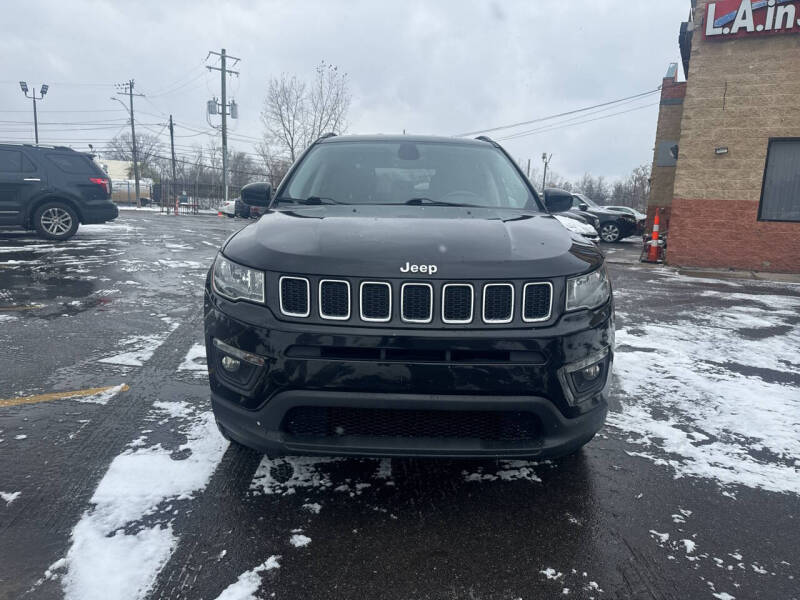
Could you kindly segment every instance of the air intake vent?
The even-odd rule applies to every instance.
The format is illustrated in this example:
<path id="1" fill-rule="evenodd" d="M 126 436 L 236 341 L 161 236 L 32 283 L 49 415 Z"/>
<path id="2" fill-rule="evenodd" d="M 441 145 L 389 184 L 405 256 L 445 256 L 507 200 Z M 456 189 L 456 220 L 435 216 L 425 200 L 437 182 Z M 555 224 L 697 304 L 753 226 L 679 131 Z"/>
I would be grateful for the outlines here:
<path id="1" fill-rule="evenodd" d="M 500 284 L 488 284 L 484 286 L 483 299 L 483 320 L 487 323 L 509 323 L 513 318 L 514 288 L 512 284 L 508 283 L 502 283 Z"/>
<path id="2" fill-rule="evenodd" d="M 360 289 L 361 320 L 375 322 L 386 322 L 390 320 L 391 316 L 391 287 L 389 283 L 381 282 L 362 282 Z"/>
<path id="3" fill-rule="evenodd" d="M 335 280 L 321 280 L 319 286 L 319 307 L 320 315 L 323 319 L 338 320 L 347 320 L 350 316 L 350 286 L 347 281 Z"/>
<path id="4" fill-rule="evenodd" d="M 310 299 L 309 282 L 307 279 L 295 277 L 281 277 L 279 287 L 280 304 L 281 312 L 285 315 L 293 317 L 308 317 L 310 313 Z"/>
<path id="5" fill-rule="evenodd" d="M 432 321 L 433 313 L 433 290 L 432 285 L 425 283 L 406 283 L 402 285 L 401 309 L 402 319 L 407 322 L 414 323 L 428 323 Z"/>
<path id="6" fill-rule="evenodd" d="M 474 292 L 472 286 L 467 284 L 446 284 L 443 288 L 442 313 L 442 320 L 446 323 L 470 323 L 473 318 Z"/>
<path id="7" fill-rule="evenodd" d="M 551 314 L 552 298 L 552 285 L 548 282 L 540 283 L 529 283 L 524 286 L 523 320 L 527 322 L 534 322 L 545 321 L 549 319 Z"/>

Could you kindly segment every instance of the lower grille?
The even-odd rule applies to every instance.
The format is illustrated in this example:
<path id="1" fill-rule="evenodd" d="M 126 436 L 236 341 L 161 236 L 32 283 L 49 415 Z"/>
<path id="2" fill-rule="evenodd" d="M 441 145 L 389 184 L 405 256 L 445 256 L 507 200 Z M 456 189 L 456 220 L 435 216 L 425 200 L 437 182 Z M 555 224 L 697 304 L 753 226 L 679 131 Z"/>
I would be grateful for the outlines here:
<path id="1" fill-rule="evenodd" d="M 341 436 L 472 439 L 493 441 L 527 441 L 536 439 L 538 430 L 536 416 L 526 412 L 504 411 L 443 411 L 378 409 L 331 407 L 298 407 L 290 410 L 283 419 L 282 430 L 296 437 L 334 437 Z"/>

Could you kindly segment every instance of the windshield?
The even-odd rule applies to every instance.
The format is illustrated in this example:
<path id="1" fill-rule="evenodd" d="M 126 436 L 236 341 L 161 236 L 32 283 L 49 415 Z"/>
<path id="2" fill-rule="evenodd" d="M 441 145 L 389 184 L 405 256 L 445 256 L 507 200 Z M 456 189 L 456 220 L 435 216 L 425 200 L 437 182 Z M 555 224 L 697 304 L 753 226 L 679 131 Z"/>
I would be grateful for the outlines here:
<path id="1" fill-rule="evenodd" d="M 538 210 L 538 205 L 526 183 L 505 155 L 494 146 L 435 142 L 374 141 L 370 142 L 338 142 L 318 144 L 308 153 L 294 172 L 276 202 L 299 202 L 311 204 L 379 204 L 450 205 Z"/>

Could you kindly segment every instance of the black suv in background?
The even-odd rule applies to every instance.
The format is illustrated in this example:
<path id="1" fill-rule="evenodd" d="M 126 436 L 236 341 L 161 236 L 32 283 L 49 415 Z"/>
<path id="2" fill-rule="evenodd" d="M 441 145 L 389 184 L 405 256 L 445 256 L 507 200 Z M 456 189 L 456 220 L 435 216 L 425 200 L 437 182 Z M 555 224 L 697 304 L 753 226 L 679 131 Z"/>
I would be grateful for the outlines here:
<path id="1" fill-rule="evenodd" d="M 241 195 L 245 203 L 268 208 L 260 220 L 236 233 L 223 245 L 208 276 L 205 293 L 205 333 L 212 406 L 219 428 L 227 438 L 272 455 L 302 454 L 456 457 L 547 457 L 573 453 L 593 437 L 605 421 L 614 343 L 613 299 L 602 252 L 592 243 L 566 230 L 550 213 L 568 210 L 571 202 L 544 203 L 515 163 L 499 145 L 484 137 L 474 140 L 410 136 L 329 136 L 311 145 L 274 192 L 267 183 L 244 186 Z"/>
<path id="2" fill-rule="evenodd" d="M 118 215 L 118 209 L 111 201 L 111 186 L 109 178 L 88 154 L 80 153 L 69 148 L 8 144 L 0 144 L 0 227 L 20 227 L 30 230 L 36 230 L 41 237 L 54 240 L 66 240 L 74 235 L 80 224 L 93 224 L 114 220 Z"/>
<path id="3" fill-rule="evenodd" d="M 609 209 L 598 205 L 592 200 L 580 193 L 573 193 L 559 188 L 547 188 L 544 195 L 548 201 L 568 202 L 571 206 L 570 211 L 574 214 L 588 217 L 604 242 L 613 243 L 635 234 L 642 234 L 643 224 L 638 222 L 635 217 L 626 213 Z"/>

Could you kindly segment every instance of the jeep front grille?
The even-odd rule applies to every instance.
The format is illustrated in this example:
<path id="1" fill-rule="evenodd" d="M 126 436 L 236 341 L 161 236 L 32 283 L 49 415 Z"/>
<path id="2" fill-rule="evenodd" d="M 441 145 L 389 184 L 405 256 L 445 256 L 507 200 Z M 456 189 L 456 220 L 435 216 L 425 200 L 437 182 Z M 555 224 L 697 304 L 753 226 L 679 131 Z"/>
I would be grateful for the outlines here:
<path id="1" fill-rule="evenodd" d="M 432 321 L 433 315 L 433 288 L 431 284 L 425 283 L 403 283 L 401 290 L 401 316 L 403 321 L 411 323 L 428 323 Z"/>
<path id="2" fill-rule="evenodd" d="M 285 315 L 295 317 L 308 317 L 310 314 L 310 304 L 309 281 L 304 278 L 283 276 L 280 280 L 280 306 L 281 312 Z"/>
<path id="3" fill-rule="evenodd" d="M 501 283 L 497 284 L 485 284 L 483 294 L 483 320 L 487 323 L 509 323 L 513 318 L 514 294 L 514 286 L 509 283 Z"/>
<path id="4" fill-rule="evenodd" d="M 392 289 L 390 284 L 385 282 L 362 282 L 360 290 L 360 311 L 362 320 L 372 322 L 386 322 L 392 319 L 392 303 L 391 301 Z"/>
<path id="5" fill-rule="evenodd" d="M 411 327 L 432 323 L 436 325 L 454 328 L 458 325 L 471 325 L 475 327 L 524 327 L 531 324 L 546 325 L 554 319 L 554 285 L 551 281 L 465 282 L 412 281 L 395 280 L 378 281 L 349 278 L 330 279 L 322 277 L 307 277 L 296 275 L 276 275 L 269 287 L 277 283 L 278 295 L 270 302 L 277 302 L 281 315 L 295 319 L 311 319 L 320 322 L 338 321 L 342 322 L 383 323 L 388 327 Z"/>
<path id="6" fill-rule="evenodd" d="M 443 288 L 442 313 L 442 319 L 444 323 L 459 324 L 464 324 L 469 323 L 473 320 L 474 304 L 474 290 L 472 284 L 446 284 Z"/>
<path id="7" fill-rule="evenodd" d="M 340 280 L 321 280 L 319 286 L 319 307 L 320 315 L 323 319 L 340 320 L 347 320 L 350 316 L 350 285 L 348 281 Z"/>
<path id="8" fill-rule="evenodd" d="M 527 322 L 536 322 L 545 321 L 550 318 L 552 303 L 552 284 L 548 282 L 539 282 L 537 283 L 529 283 L 524 286 L 523 320 Z"/>

